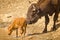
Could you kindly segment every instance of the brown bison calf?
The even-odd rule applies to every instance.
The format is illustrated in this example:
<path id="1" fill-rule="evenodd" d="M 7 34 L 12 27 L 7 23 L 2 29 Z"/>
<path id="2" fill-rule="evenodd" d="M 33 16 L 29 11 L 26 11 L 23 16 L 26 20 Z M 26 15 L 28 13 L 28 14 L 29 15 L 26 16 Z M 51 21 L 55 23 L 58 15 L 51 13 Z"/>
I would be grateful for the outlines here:
<path id="1" fill-rule="evenodd" d="M 26 23 L 26 19 L 24 18 L 15 18 L 11 24 L 10 26 L 9 24 L 8 31 L 8 35 L 12 35 L 11 34 L 13 30 L 17 30 L 20 29 L 20 36 L 24 33 L 25 36 L 27 24 Z M 16 36 L 18 36 L 17 34 Z"/>

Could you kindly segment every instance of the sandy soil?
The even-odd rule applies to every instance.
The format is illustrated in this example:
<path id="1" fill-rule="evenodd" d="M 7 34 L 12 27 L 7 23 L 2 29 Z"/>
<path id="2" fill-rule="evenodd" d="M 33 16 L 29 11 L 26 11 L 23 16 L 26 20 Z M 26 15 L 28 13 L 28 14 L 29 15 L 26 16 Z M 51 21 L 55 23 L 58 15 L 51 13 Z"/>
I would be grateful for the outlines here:
<path id="1" fill-rule="evenodd" d="M 31 25 L 27 25 L 26 34 L 24 38 L 24 36 L 16 38 L 15 36 L 16 36 L 15 30 L 10 37 L 7 33 L 7 27 L 10 23 L 8 22 L 12 22 L 12 20 L 16 17 L 25 17 L 26 19 L 26 14 L 29 6 L 33 3 L 36 3 L 38 1 L 36 0 L 0 0 L 0 40 L 60 40 L 60 13 L 59 16 L 58 20 L 56 24 L 57 30 L 55 31 L 50 32 L 46 33 L 42 33 L 42 32 L 44 29 L 45 24 L 44 26 L 45 22 L 44 24 L 45 20 L 45 18 L 43 17 L 36 22 L 36 23 Z M 48 31 L 50 31 L 53 25 L 53 19 L 54 13 L 53 16 L 49 16 L 50 20 L 49 24 L 48 25 L 48 29 L 47 27 Z M 9 16 L 13 16 L 9 18 L 8 19 Z"/>
<path id="2" fill-rule="evenodd" d="M 56 31 L 52 31 L 47 33 L 43 33 L 40 31 L 44 31 L 40 29 L 41 27 L 28 26 L 26 30 L 27 31 L 25 36 L 19 36 L 17 39 L 16 36 L 16 32 L 15 34 L 16 31 L 13 32 L 12 35 L 9 36 L 7 33 L 8 33 L 7 30 L 7 28 L 0 28 L 0 40 L 60 40 L 60 30 L 59 26 L 60 28 L 60 23 L 59 23 L 55 26 L 57 26 L 57 30 Z"/>

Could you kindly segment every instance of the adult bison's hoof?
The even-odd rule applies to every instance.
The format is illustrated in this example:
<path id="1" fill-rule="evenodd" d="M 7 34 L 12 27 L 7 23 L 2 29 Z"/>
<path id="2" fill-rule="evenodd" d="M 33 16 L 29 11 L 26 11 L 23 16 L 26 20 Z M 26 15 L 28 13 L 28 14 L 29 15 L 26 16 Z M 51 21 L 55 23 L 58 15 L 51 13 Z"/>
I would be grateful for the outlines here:
<path id="1" fill-rule="evenodd" d="M 47 30 L 44 30 L 43 33 L 47 33 Z"/>
<path id="2" fill-rule="evenodd" d="M 56 31 L 58 29 L 54 26 L 55 27 L 51 28 L 51 31 Z"/>
<path id="3" fill-rule="evenodd" d="M 51 31 L 56 31 L 57 29 L 56 28 L 52 28 Z"/>
<path id="4" fill-rule="evenodd" d="M 47 33 L 47 31 L 43 31 L 43 33 Z"/>

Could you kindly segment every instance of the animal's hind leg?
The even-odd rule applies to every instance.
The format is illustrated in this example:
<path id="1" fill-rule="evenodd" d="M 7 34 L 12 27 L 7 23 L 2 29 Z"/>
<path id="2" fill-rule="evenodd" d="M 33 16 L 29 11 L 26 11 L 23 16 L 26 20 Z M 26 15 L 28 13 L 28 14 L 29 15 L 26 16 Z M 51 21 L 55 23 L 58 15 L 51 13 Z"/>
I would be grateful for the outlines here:
<path id="1" fill-rule="evenodd" d="M 8 35 L 11 35 L 12 31 L 11 29 L 8 33 Z"/>
<path id="2" fill-rule="evenodd" d="M 13 27 L 14 27 L 14 23 L 12 24 L 8 27 L 8 35 L 11 35 Z"/>
<path id="3" fill-rule="evenodd" d="M 12 26 L 8 28 L 8 35 L 11 35 L 12 31 Z"/>
<path id="4" fill-rule="evenodd" d="M 49 18 L 48 15 L 45 15 L 45 27 L 43 33 L 47 33 L 47 26 L 49 22 Z"/>

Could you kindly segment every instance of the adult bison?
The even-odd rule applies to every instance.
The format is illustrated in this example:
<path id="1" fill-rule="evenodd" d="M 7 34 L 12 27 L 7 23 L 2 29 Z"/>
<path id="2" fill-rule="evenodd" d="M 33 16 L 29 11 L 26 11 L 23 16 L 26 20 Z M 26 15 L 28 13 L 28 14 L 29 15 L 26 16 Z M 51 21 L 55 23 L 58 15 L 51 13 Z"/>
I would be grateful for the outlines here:
<path id="1" fill-rule="evenodd" d="M 30 24 L 36 23 L 40 17 L 41 18 L 43 16 L 45 16 L 45 28 L 43 32 L 47 32 L 47 26 L 49 22 L 49 18 L 48 15 L 52 16 L 54 12 L 55 14 L 53 20 L 54 22 L 52 30 L 54 30 L 52 31 L 56 30 L 56 27 L 55 27 L 57 19 L 58 19 L 58 15 L 60 10 L 60 0 L 38 0 L 38 2 L 36 3 L 31 4 L 29 8 L 28 7 L 27 18 L 27 23 Z"/>

